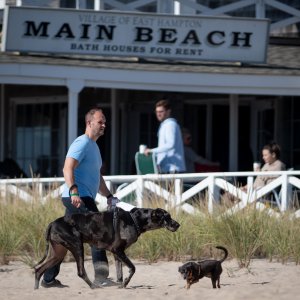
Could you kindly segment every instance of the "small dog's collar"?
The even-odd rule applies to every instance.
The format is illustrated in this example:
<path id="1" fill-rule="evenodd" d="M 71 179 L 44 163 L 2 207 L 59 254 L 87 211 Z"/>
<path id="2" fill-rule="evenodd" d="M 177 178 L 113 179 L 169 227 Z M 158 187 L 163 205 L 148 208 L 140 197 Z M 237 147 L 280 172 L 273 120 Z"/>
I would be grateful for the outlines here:
<path id="1" fill-rule="evenodd" d="M 201 264 L 198 264 L 198 268 L 199 266 L 198 271 L 198 276 L 202 275 L 201 274 Z"/>

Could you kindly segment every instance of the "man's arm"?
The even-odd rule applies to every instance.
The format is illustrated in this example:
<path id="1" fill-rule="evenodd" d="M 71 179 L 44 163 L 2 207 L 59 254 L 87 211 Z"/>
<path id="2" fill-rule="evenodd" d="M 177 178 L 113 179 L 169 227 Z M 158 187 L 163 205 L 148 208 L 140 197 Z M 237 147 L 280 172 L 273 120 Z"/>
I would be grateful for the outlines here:
<path id="1" fill-rule="evenodd" d="M 112 196 L 111 192 L 109 190 L 106 185 L 105 181 L 101 173 L 100 176 L 100 186 L 99 190 L 101 194 L 102 195 L 108 198 L 110 197 L 108 196 Z"/>
<path id="2" fill-rule="evenodd" d="M 107 199 L 108 210 L 110 210 L 116 207 L 116 205 L 119 201 L 119 199 L 113 196 L 107 187 L 104 179 L 101 173 L 100 176 L 100 184 L 99 191 L 102 195 L 106 197 Z"/>
<path id="3" fill-rule="evenodd" d="M 80 207 L 81 203 L 80 194 L 79 196 L 78 188 L 75 181 L 74 172 L 75 168 L 78 166 L 78 162 L 76 159 L 69 157 L 68 156 L 65 160 L 63 171 L 65 182 L 69 189 L 70 196 L 71 200 L 71 202 L 76 208 Z"/>

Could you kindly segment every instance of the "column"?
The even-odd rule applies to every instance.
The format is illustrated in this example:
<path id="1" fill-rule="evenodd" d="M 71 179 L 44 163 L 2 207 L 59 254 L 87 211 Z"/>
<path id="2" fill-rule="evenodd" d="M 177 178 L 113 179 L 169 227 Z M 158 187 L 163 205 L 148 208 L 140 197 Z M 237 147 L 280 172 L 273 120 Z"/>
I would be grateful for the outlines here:
<path id="1" fill-rule="evenodd" d="M 174 1 L 172 0 L 158 0 L 157 3 L 157 13 L 163 13 L 170 14 L 174 14 Z"/>
<path id="2" fill-rule="evenodd" d="M 256 0 L 255 8 L 256 14 L 256 18 L 265 18 L 265 0 Z"/>
<path id="3" fill-rule="evenodd" d="M 119 157 L 120 157 L 118 149 L 120 149 L 117 137 L 119 137 L 120 136 L 118 128 L 119 128 L 119 107 L 117 97 L 117 92 L 114 88 L 111 91 L 111 153 L 110 170 L 110 174 L 116 174 L 117 170 L 118 165 L 119 167 Z"/>
<path id="4" fill-rule="evenodd" d="M 174 6 L 175 14 L 178 15 L 195 15 L 196 13 L 196 12 L 195 8 L 189 6 L 185 4 L 183 4 L 178 1 L 174 1 Z M 192 2 L 196 4 L 196 0 L 191 0 L 188 2 Z"/>
<path id="5" fill-rule="evenodd" d="M 211 102 L 206 105 L 207 111 L 206 116 L 207 114 L 206 124 L 206 140 L 205 157 L 210 160 L 212 160 L 212 137 L 213 133 L 212 133 L 213 115 L 213 108 Z"/>
<path id="6" fill-rule="evenodd" d="M 94 10 L 98 11 L 103 10 L 104 10 L 104 0 L 94 0 Z"/>
<path id="7" fill-rule="evenodd" d="M 238 95 L 230 95 L 230 106 L 229 123 L 230 121 L 229 128 L 229 171 L 234 172 L 232 171 L 237 171 L 238 165 L 238 104 L 239 100 Z"/>
<path id="8" fill-rule="evenodd" d="M 253 152 L 253 157 L 254 161 L 256 161 L 260 160 L 260 157 L 257 157 L 258 150 L 257 152 L 258 145 L 257 140 L 258 142 L 258 110 L 256 100 L 252 100 L 250 105 L 251 105 L 250 125 L 250 142 L 251 148 Z"/>
<path id="9" fill-rule="evenodd" d="M 87 5 L 86 0 L 76 0 L 75 5 L 77 10 L 78 9 L 86 9 Z"/>
<path id="10" fill-rule="evenodd" d="M 4 106 L 5 96 L 4 92 L 5 86 L 4 84 L 1 84 L 0 91 L 1 89 L 0 100 L 0 160 L 1 162 L 4 158 L 4 151 L 5 137 L 4 133 L 5 119 L 5 115 Z"/>
<path id="11" fill-rule="evenodd" d="M 69 91 L 68 94 L 68 147 L 72 143 L 77 136 L 78 132 L 78 95 L 84 86 L 84 82 L 83 80 L 75 79 L 68 79 L 67 82 L 67 86 Z"/>

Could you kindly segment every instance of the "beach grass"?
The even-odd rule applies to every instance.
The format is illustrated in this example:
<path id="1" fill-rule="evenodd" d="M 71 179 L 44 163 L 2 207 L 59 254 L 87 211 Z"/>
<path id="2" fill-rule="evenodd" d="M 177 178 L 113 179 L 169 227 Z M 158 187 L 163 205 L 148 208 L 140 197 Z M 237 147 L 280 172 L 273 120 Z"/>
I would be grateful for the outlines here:
<path id="1" fill-rule="evenodd" d="M 290 218 L 289 212 L 284 213 L 278 219 L 264 211 L 257 210 L 254 205 L 249 205 L 244 209 L 231 215 L 226 214 L 227 207 L 221 205 L 214 214 L 210 214 L 205 204 L 205 199 L 198 199 L 200 213 L 192 215 L 173 208 L 168 209 L 174 219 L 178 221 L 181 225 L 178 231 L 173 233 L 163 229 L 147 232 L 141 236 L 137 242 L 126 251 L 130 258 L 146 260 L 150 263 L 161 259 L 177 261 L 198 260 L 214 257 L 222 257 L 222 253 L 214 247 L 220 245 L 228 249 L 230 258 L 236 258 L 240 267 L 249 267 L 252 259 L 257 257 L 284 262 L 292 261 L 299 265 L 300 257 L 300 220 Z M 48 224 L 65 213 L 60 198 L 48 199 L 45 204 L 40 203 L 38 194 L 31 203 L 26 203 L 16 197 L 9 199 L 0 198 L 0 264 L 6 264 L 17 257 L 30 266 L 32 266 L 42 258 L 45 252 L 46 244 L 44 235 Z M 163 203 L 160 198 L 155 201 L 151 200 L 151 208 L 162 207 Z M 87 256 L 89 254 L 89 247 L 85 247 Z"/>

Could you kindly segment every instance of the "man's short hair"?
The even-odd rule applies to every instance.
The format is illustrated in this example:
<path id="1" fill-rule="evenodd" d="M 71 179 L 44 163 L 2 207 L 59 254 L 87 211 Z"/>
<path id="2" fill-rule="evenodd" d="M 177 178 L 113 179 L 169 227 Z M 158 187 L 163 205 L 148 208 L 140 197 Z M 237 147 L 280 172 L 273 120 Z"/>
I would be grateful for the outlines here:
<path id="1" fill-rule="evenodd" d="M 94 115 L 97 111 L 102 112 L 102 109 L 98 107 L 96 107 L 91 109 L 86 113 L 85 118 L 85 122 L 86 124 L 91 121 L 92 121 Z"/>
<path id="2" fill-rule="evenodd" d="M 161 99 L 163 100 L 160 100 L 157 102 L 155 107 L 164 107 L 165 110 L 170 110 L 171 108 L 171 106 L 169 100 L 165 99 Z"/>

